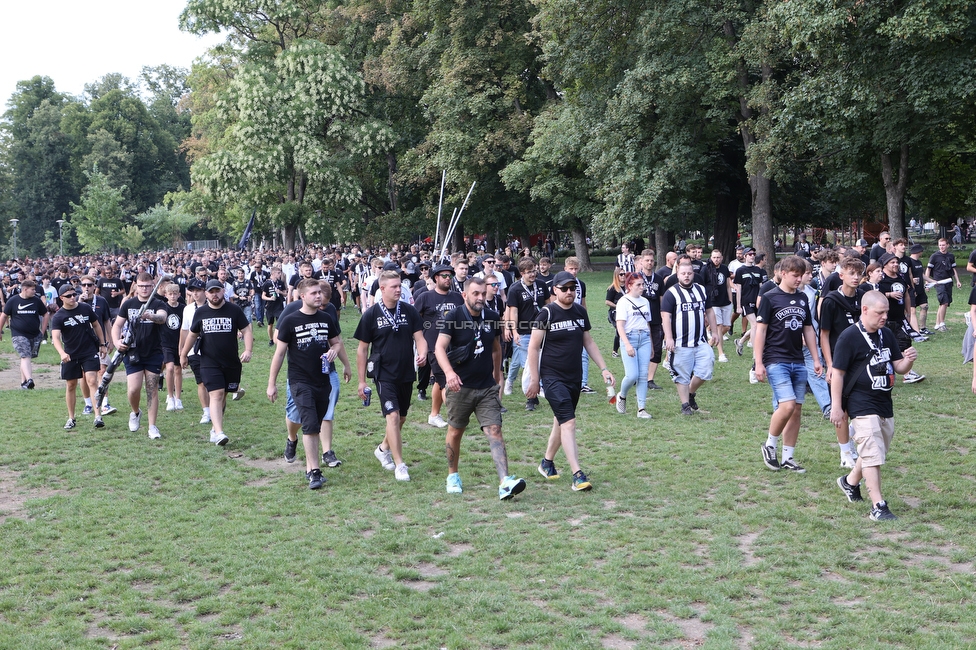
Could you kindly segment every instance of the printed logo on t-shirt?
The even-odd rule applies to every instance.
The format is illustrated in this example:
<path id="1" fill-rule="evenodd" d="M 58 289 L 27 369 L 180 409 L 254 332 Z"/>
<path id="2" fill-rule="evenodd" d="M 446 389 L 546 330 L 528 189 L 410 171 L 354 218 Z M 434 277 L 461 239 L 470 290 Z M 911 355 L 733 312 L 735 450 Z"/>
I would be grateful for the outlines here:
<path id="1" fill-rule="evenodd" d="M 206 318 L 202 319 L 202 333 L 225 333 L 233 331 L 233 319 L 224 317 L 214 317 L 212 318 Z"/>
<path id="2" fill-rule="evenodd" d="M 167 319 L 166 323 L 168 328 L 172 330 L 179 330 L 181 325 L 179 317 L 175 314 L 170 314 Z"/>
<path id="3" fill-rule="evenodd" d="M 324 346 L 328 347 L 329 329 L 325 323 L 319 322 L 314 322 L 295 326 L 295 345 L 298 350 L 304 350 L 310 348 L 314 342 Z"/>

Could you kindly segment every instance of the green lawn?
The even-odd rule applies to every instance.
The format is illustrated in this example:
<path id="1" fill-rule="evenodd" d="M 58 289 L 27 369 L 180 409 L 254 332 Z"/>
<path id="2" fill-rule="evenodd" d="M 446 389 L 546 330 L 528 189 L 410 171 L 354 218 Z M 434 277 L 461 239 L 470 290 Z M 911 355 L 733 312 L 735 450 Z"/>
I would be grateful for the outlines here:
<path id="1" fill-rule="evenodd" d="M 127 432 L 125 408 L 97 432 L 86 418 L 72 433 L 61 430 L 65 417 L 62 390 L 5 391 L 0 400 L 0 546 L 7 557 L 0 567 L 0 648 L 443 648 L 786 648 L 951 648 L 976 646 L 974 488 L 971 367 L 960 365 L 959 347 L 968 288 L 957 290 L 948 332 L 920 345 L 919 371 L 929 376 L 922 384 L 896 387 L 896 439 L 882 481 L 897 522 L 869 522 L 866 505 L 847 503 L 834 481 L 841 474 L 833 431 L 815 406 L 806 410 L 797 453 L 806 475 L 768 472 L 759 455 L 770 412 L 770 388 L 747 384 L 749 359 L 732 356 L 697 397 L 705 413 L 684 419 L 672 386 L 650 395 L 650 422 L 616 414 L 602 393 L 582 397 L 578 433 L 581 461 L 595 486 L 589 493 L 573 493 L 564 457 L 555 460 L 564 478 L 548 483 L 535 471 L 552 421 L 548 406 L 527 415 L 519 395 L 508 396 L 504 433 L 513 470 L 528 480 L 528 489 L 511 502 L 499 502 L 491 455 L 480 431 L 469 432 L 462 449 L 463 496 L 445 494 L 444 432 L 426 425 L 427 403 L 414 402 L 405 432 L 405 453 L 413 481 L 399 484 L 372 457 L 383 431 L 377 406 L 365 409 L 345 386 L 336 421 L 335 449 L 344 462 L 320 492 L 309 491 L 302 473 L 283 461 L 283 402 L 271 405 L 264 396 L 270 351 L 260 334 L 254 360 L 245 370 L 246 398 L 228 407 L 228 448 L 210 446 L 193 392 L 184 391 L 185 412 L 160 414 L 161 442 Z M 586 275 L 596 338 L 619 380 L 621 361 L 609 358 L 611 333 L 601 301 L 610 273 Z M 351 354 L 355 319 L 349 311 L 342 320 Z M 124 407 L 119 378 L 112 389 L 113 404 Z M 55 362 L 52 346 L 42 346 L 42 362 Z"/>

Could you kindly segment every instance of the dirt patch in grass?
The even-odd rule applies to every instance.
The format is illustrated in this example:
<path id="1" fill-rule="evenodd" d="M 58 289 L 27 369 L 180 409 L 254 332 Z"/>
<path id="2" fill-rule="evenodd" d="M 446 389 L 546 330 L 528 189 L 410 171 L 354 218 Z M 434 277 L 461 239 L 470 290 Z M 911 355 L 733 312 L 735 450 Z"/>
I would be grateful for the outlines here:
<path id="1" fill-rule="evenodd" d="M 759 561 L 754 552 L 755 543 L 761 533 L 753 532 L 736 537 L 739 549 L 743 556 L 742 562 L 743 566 L 755 566 Z"/>
<path id="2" fill-rule="evenodd" d="M 637 641 L 626 639 L 618 635 L 612 635 L 602 638 L 601 641 L 602 647 L 608 650 L 631 650 L 637 647 L 638 643 Z"/>
<path id="3" fill-rule="evenodd" d="M 432 563 L 423 562 L 418 564 L 416 568 L 422 578 L 432 578 L 442 576 L 448 574 L 445 570 Z"/>
<path id="4" fill-rule="evenodd" d="M 646 631 L 647 624 L 647 620 L 643 617 L 637 614 L 630 614 L 616 622 L 620 623 L 625 628 L 634 632 L 642 632 Z"/>
<path id="5" fill-rule="evenodd" d="M 678 618 L 667 612 L 662 611 L 656 612 L 666 621 L 678 627 L 681 631 L 683 638 L 682 645 L 686 647 L 696 647 L 702 645 L 709 631 L 715 627 L 713 623 L 703 621 L 700 617 L 706 611 L 704 606 L 698 605 L 699 606 L 692 605 L 692 609 L 696 612 L 697 616 L 686 618 Z"/>
<path id="6" fill-rule="evenodd" d="M 35 358 L 32 364 L 33 379 L 37 389 L 64 388 L 64 381 L 60 379 L 60 373 L 57 367 L 46 364 L 39 364 Z M 21 390 L 20 359 L 15 353 L 2 353 L 0 357 L 7 362 L 7 368 L 0 371 L 0 390 Z"/>
<path id="7" fill-rule="evenodd" d="M 48 489 L 28 489 L 17 486 L 20 473 L 0 467 L 0 524 L 4 523 L 8 517 L 22 517 L 27 499 L 35 499 L 46 498 L 60 494 L 60 491 Z"/>
<path id="8" fill-rule="evenodd" d="M 370 647 L 375 648 L 386 648 L 395 647 L 399 643 L 387 637 L 383 633 L 379 633 L 370 638 Z"/>
<path id="9" fill-rule="evenodd" d="M 446 555 L 449 557 L 457 557 L 464 553 L 469 552 L 474 550 L 474 546 L 472 544 L 464 543 L 457 544 L 448 544 L 449 549 Z"/>

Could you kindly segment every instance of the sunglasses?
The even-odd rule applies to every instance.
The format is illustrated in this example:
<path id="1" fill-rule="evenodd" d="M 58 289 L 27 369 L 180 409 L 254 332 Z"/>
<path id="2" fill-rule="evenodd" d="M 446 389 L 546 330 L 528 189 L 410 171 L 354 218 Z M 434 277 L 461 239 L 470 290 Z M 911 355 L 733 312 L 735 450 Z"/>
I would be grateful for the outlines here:
<path id="1" fill-rule="evenodd" d="M 500 283 L 496 282 L 492 282 L 494 283 L 486 283 L 486 285 L 492 287 L 496 287 L 500 286 Z"/>
<path id="2" fill-rule="evenodd" d="M 441 273 L 437 275 L 437 277 L 442 278 L 452 278 L 453 276 L 452 274 L 448 273 Z"/>
<path id="3" fill-rule="evenodd" d="M 573 285 L 569 285 L 561 287 L 555 287 L 557 291 L 565 292 L 574 291 L 576 290 L 576 286 L 574 283 Z"/>
<path id="4" fill-rule="evenodd" d="M 486 260 L 485 259 L 484 264 L 495 264 L 495 260 Z"/>
<path id="5" fill-rule="evenodd" d="M 96 286 L 92 283 L 82 283 L 81 286 L 86 287 L 93 287 Z"/>
<path id="6" fill-rule="evenodd" d="M 62 299 L 75 299 L 77 294 L 73 293 L 66 293 L 61 296 Z"/>

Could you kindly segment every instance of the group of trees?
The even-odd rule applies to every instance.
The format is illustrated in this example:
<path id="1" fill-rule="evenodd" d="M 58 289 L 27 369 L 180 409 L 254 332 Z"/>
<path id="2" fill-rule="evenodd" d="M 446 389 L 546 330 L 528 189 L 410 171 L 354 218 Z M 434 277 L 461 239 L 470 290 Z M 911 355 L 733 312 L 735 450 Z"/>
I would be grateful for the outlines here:
<path id="1" fill-rule="evenodd" d="M 198 221 L 228 236 L 238 235 L 255 207 L 259 231 L 291 247 L 298 237 L 322 240 L 401 241 L 434 234 L 441 170 L 447 169 L 446 206 L 459 206 L 473 180 L 478 186 L 456 235 L 486 233 L 489 239 L 555 229 L 571 231 L 580 254 L 589 233 L 604 241 L 647 234 L 658 247 L 671 245 L 675 231 L 702 230 L 729 254 L 740 225 L 752 231 L 757 248 L 771 252 L 776 225 L 847 226 L 852 220 L 885 219 L 894 235 L 902 234 L 907 212 L 944 223 L 971 212 L 976 195 L 973 106 L 976 95 L 976 0 L 674 0 L 666 3 L 631 0 L 494 0 L 490 2 L 375 0 L 189 0 L 180 27 L 193 33 L 224 32 L 228 40 L 195 65 L 188 77 L 150 73 L 148 105 L 119 79 L 107 78 L 81 101 L 61 97 L 42 79 L 23 84 L 8 106 L 1 210 L 38 221 L 37 238 L 63 213 L 84 215 L 82 189 L 126 187 L 117 209 L 120 225 L 160 239 Z"/>

